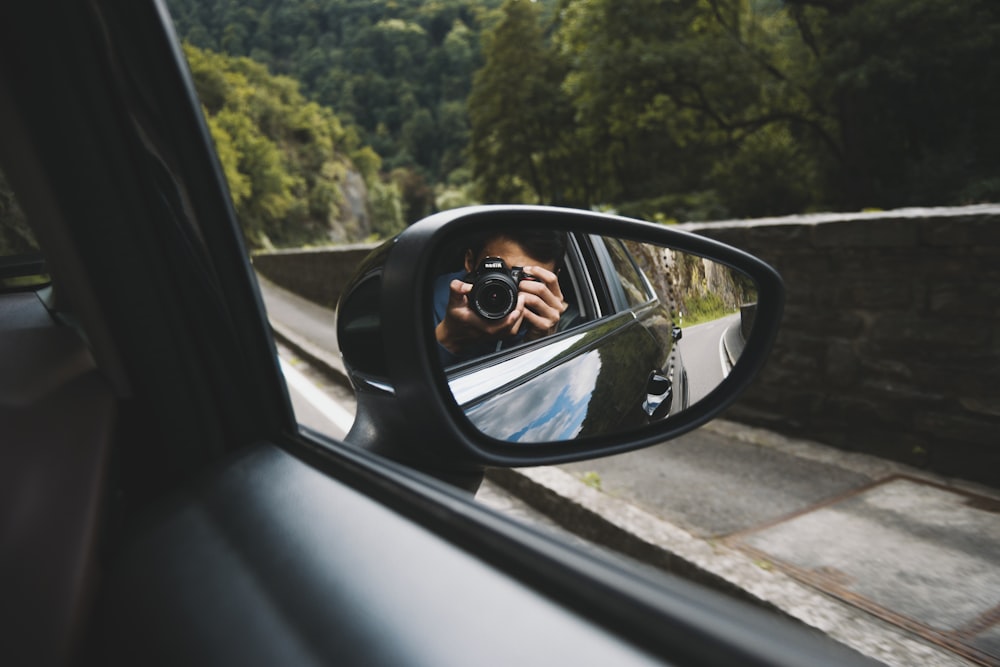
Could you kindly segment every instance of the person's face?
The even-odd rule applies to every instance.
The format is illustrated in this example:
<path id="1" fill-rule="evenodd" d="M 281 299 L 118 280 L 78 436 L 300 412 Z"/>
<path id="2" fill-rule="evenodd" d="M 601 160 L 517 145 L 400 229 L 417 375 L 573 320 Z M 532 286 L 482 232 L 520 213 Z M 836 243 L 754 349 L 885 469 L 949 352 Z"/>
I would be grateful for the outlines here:
<path id="1" fill-rule="evenodd" d="M 555 261 L 544 262 L 527 254 L 522 246 L 511 239 L 501 236 L 490 239 L 483 248 L 478 257 L 474 257 L 471 249 L 466 251 L 465 260 L 465 265 L 467 272 L 472 272 L 482 260 L 488 257 L 498 257 L 504 260 L 509 268 L 515 267 L 532 266 L 542 267 L 555 273 Z"/>

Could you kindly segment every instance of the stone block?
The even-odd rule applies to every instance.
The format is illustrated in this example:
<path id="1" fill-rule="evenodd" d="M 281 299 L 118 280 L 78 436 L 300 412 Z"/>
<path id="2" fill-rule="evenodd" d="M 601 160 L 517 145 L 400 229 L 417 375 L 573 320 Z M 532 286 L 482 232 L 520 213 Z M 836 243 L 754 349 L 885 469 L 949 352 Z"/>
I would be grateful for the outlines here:
<path id="1" fill-rule="evenodd" d="M 996 435 L 1000 430 L 1000 419 L 979 414 L 972 414 L 956 410 L 948 411 L 939 410 L 923 412 L 915 417 L 915 426 L 918 430 L 937 437 L 985 446 L 1000 449 L 1000 442 Z"/>
<path id="2" fill-rule="evenodd" d="M 894 220 L 878 219 L 868 219 L 866 220 L 844 220 L 819 224 L 813 230 L 812 243 L 815 247 L 824 248 L 849 247 L 862 247 L 866 248 L 883 247 L 911 248 L 917 245 L 920 234 L 919 224 L 915 221 L 907 219 Z"/>
<path id="3" fill-rule="evenodd" d="M 935 246 L 1000 247 L 1000 215 L 976 215 L 942 218 L 934 218 L 923 221 L 920 226 L 920 241 L 925 244 Z"/>

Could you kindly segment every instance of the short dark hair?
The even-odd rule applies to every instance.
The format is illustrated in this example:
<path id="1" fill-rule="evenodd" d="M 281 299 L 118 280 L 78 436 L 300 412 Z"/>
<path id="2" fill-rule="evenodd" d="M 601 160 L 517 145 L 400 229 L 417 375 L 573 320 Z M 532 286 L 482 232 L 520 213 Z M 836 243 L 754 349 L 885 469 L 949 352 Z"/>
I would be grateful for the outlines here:
<path id="1" fill-rule="evenodd" d="M 477 258 L 489 241 L 498 238 L 506 238 L 513 241 L 523 248 L 526 253 L 540 262 L 553 262 L 557 267 L 561 266 L 568 244 L 566 232 L 544 229 L 546 230 L 528 230 L 504 231 L 481 234 L 470 239 L 469 247 Z"/>

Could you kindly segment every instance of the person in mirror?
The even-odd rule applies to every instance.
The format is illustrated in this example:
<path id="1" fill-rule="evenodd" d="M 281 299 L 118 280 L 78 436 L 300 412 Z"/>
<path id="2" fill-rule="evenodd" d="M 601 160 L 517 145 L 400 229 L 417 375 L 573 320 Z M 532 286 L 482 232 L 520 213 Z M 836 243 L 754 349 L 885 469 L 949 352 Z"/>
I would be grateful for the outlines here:
<path id="1" fill-rule="evenodd" d="M 442 362 L 447 365 L 486 354 L 549 335 L 556 331 L 567 306 L 559 284 L 558 276 L 567 243 L 563 232 L 530 230 L 519 232 L 503 232 L 472 239 L 464 252 L 464 270 L 438 276 L 434 286 L 434 309 L 435 333 Z M 510 313 L 500 319 L 487 319 L 468 301 L 473 285 L 471 279 L 487 260 L 503 259 L 504 269 L 510 271 L 517 286 L 516 300 Z"/>

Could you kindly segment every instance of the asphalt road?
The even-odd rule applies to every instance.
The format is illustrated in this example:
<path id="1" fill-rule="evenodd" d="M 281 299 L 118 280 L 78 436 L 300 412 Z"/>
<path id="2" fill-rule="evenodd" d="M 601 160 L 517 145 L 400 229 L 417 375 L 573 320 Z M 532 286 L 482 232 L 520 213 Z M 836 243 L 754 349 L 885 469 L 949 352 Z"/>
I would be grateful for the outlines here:
<path id="1" fill-rule="evenodd" d="M 692 405 L 719 385 L 729 372 L 729 367 L 722 349 L 722 339 L 728 328 L 739 321 L 739 313 L 683 329 L 683 336 L 678 344 L 688 374 L 689 390 L 689 400 Z"/>
<path id="2" fill-rule="evenodd" d="M 348 432 L 353 421 L 356 408 L 356 402 L 353 392 L 339 384 L 333 383 L 323 374 L 316 371 L 287 348 L 279 345 L 279 357 L 297 422 L 302 425 L 341 441 Z"/>

